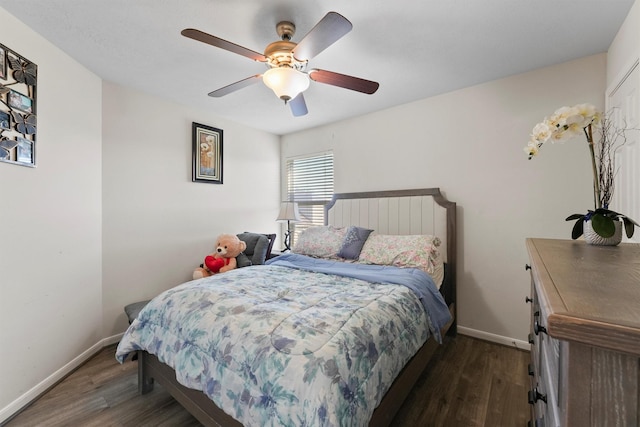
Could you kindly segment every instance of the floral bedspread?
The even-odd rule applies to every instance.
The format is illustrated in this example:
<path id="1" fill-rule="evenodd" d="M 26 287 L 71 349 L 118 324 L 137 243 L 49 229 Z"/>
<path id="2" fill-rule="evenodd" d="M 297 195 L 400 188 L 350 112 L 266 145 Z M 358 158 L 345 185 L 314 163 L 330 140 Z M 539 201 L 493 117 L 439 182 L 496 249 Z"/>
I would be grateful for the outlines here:
<path id="1" fill-rule="evenodd" d="M 264 265 L 243 268 L 186 283 L 166 291 L 151 301 L 142 311 L 126 332 L 118 346 L 116 357 L 122 363 L 131 352 L 141 349 L 153 354 L 176 371 L 178 381 L 189 388 L 201 390 L 226 412 L 246 426 L 364 426 L 400 370 L 430 335 L 430 330 L 437 331 L 448 319 L 441 313 L 447 307 L 426 273 L 423 285 L 427 290 L 419 298 L 410 287 L 423 286 L 413 283 L 409 286 L 386 283 L 374 283 L 353 277 L 310 271 L 314 262 L 297 255 Z M 433 295 L 435 302 L 424 304 L 425 295 Z M 426 313 L 425 306 L 433 305 L 438 313 Z M 370 275 L 383 277 L 388 273 L 379 269 Z"/>

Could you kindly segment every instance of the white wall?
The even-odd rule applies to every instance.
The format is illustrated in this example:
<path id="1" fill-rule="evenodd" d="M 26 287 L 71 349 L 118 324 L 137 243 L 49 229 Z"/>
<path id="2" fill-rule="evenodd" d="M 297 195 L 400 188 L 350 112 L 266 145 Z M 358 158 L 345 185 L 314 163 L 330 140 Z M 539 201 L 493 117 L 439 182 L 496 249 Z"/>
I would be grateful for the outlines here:
<path id="1" fill-rule="evenodd" d="M 335 152 L 335 186 L 337 192 L 430 187 L 440 187 L 449 199 L 458 202 L 459 246 L 458 282 L 459 324 L 465 332 L 489 338 L 504 337 L 524 343 L 529 329 L 529 308 L 523 300 L 529 294 L 530 278 L 524 267 L 527 260 L 525 237 L 570 238 L 571 224 L 563 221 L 567 215 L 587 209 L 592 203 L 590 162 L 586 141 L 580 140 L 544 147 L 539 158 L 528 161 L 523 150 L 533 126 L 560 106 L 588 102 L 603 108 L 605 84 L 605 54 L 601 54 L 491 82 L 353 119 L 282 137 L 282 158 L 329 149 Z"/>
<path id="2" fill-rule="evenodd" d="M 128 303 L 152 297 L 163 290 L 189 279 L 193 270 L 212 248 L 216 236 L 223 232 L 236 233 L 244 231 L 276 232 L 280 196 L 279 137 L 219 119 L 205 112 L 177 105 L 110 83 L 105 83 L 0 8 L 0 41 L 38 64 L 38 100 L 37 169 L 0 163 L 3 196 L 0 205 L 0 377 L 0 423 L 87 359 L 104 344 L 113 341 L 126 327 L 123 307 Z M 224 185 L 191 183 L 192 121 L 224 129 Z"/>
<path id="3" fill-rule="evenodd" d="M 608 51 L 607 58 L 607 75 L 606 79 L 608 88 L 614 81 L 618 82 L 622 76 L 622 73 L 626 73 L 633 62 L 640 57 L 640 2 L 636 1 L 629 12 L 623 24 L 617 34 Z"/>
<path id="4" fill-rule="evenodd" d="M 28 168 L 0 162 L 0 180 L 2 191 L 0 202 L 0 405 L 0 422 L 5 407 L 14 401 L 18 408 L 22 402 L 18 398 L 103 338 L 101 288 L 102 283 L 101 244 L 101 80 L 0 8 L 0 41 L 38 65 L 37 110 L 38 115 L 37 148 L 37 168 Z"/>
<path id="5" fill-rule="evenodd" d="M 245 231 L 276 232 L 280 193 L 279 137 L 247 128 L 200 111 L 174 104 L 110 83 L 103 83 L 103 142 L 102 151 L 103 173 L 103 277 L 104 335 L 109 336 L 123 332 L 127 324 L 122 307 L 129 303 L 150 298 L 164 290 L 190 279 L 194 269 L 212 249 L 216 237 L 222 233 L 237 233 Z M 192 121 L 223 129 L 223 185 L 191 182 L 192 163 Z"/>

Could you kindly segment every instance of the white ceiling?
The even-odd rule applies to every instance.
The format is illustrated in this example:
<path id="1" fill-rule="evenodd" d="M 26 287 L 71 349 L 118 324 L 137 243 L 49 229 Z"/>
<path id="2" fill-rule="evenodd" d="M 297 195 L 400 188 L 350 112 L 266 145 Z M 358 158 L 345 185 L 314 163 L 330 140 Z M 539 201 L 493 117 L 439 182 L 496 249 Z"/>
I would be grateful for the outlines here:
<path id="1" fill-rule="evenodd" d="M 246 125 L 281 135 L 360 115 L 469 86 L 607 50 L 632 5 L 634 0 L 298 0 L 0 0 L 1 6 L 103 79 L 201 109 Z M 265 64 L 180 36 L 183 28 L 196 28 L 261 53 L 269 42 L 278 40 L 274 25 L 283 20 L 293 21 L 298 29 L 293 41 L 298 42 L 328 11 L 334 10 L 352 21 L 353 30 L 310 61 L 309 67 L 324 69 L 380 82 L 380 88 L 374 95 L 368 95 L 314 82 L 304 94 L 310 114 L 297 118 L 262 82 L 220 98 L 209 98 L 208 92 L 265 70 Z"/>

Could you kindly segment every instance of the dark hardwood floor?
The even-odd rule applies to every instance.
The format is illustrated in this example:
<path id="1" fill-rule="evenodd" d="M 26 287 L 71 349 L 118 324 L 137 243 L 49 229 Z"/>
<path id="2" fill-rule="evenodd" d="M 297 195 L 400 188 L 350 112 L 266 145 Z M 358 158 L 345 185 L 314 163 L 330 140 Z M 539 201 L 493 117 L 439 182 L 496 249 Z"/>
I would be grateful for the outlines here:
<path id="1" fill-rule="evenodd" d="M 393 423 L 394 427 L 440 426 L 453 427 L 491 426 L 498 427 L 525 426 L 529 418 L 529 406 L 526 400 L 528 352 L 459 335 L 453 339 L 449 339 L 437 351 L 429 367 L 420 378 Z M 105 348 L 85 364 L 7 423 L 5 427 L 43 426 L 201 426 L 158 383 L 148 395 L 137 395 L 137 362 L 128 361 L 121 366 L 114 358 L 115 346 Z"/>

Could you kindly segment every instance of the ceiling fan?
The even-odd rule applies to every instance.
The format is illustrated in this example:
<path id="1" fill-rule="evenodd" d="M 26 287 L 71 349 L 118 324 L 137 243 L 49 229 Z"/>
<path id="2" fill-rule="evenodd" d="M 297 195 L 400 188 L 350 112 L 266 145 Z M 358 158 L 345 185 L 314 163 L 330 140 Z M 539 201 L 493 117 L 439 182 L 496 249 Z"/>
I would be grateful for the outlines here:
<path id="1" fill-rule="evenodd" d="M 307 71 L 308 61 L 319 54 L 346 34 L 353 28 L 351 22 L 337 12 L 329 12 L 297 43 L 291 41 L 295 31 L 295 24 L 286 20 L 277 24 L 276 31 L 281 40 L 270 43 L 262 54 L 196 29 L 186 28 L 180 33 L 186 37 L 244 56 L 255 61 L 265 63 L 268 69 L 265 73 L 254 75 L 210 92 L 208 96 L 221 97 L 258 82 L 261 78 L 267 87 L 271 88 L 278 97 L 289 104 L 294 116 L 302 116 L 308 113 L 303 93 L 309 86 L 310 80 L 368 94 L 376 93 L 379 83 L 365 79 L 314 68 Z"/>

